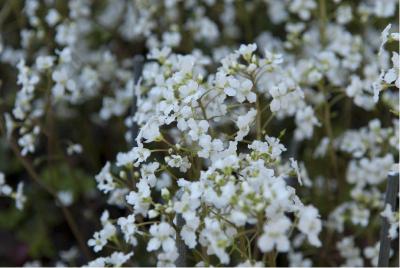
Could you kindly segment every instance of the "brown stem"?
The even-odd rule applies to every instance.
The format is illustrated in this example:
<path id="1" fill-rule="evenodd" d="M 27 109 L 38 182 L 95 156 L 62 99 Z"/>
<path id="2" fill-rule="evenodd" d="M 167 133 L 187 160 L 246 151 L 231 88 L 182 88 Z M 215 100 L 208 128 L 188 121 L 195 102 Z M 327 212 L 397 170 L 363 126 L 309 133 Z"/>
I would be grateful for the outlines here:
<path id="1" fill-rule="evenodd" d="M 269 267 L 276 267 L 276 261 L 277 253 L 275 250 L 267 254 L 268 263 Z"/>

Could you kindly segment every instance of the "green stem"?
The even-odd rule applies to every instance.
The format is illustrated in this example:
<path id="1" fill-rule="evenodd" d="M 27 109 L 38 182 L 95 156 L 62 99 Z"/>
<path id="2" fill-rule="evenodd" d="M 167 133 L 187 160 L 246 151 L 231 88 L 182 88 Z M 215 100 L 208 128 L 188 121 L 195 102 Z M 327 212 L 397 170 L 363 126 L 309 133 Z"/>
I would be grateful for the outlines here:
<path id="1" fill-rule="evenodd" d="M 262 127 L 262 130 L 266 130 L 265 129 L 272 120 L 273 119 L 275 114 L 273 113 L 271 113 L 271 115 L 269 117 L 266 121 L 266 123 L 265 121 Z"/>
<path id="2" fill-rule="evenodd" d="M 326 36 L 326 27 L 327 21 L 326 4 L 326 0 L 319 0 L 319 20 L 320 18 L 319 24 L 320 40 L 323 47 L 325 46 L 327 41 Z"/>
<path id="3" fill-rule="evenodd" d="M 258 140 L 262 139 L 261 138 L 262 131 L 261 122 L 262 116 L 261 111 L 260 98 L 259 94 L 257 94 L 256 103 L 257 114 L 256 117 L 256 135 Z"/>
<path id="4" fill-rule="evenodd" d="M 276 267 L 276 262 L 277 252 L 273 251 L 269 253 L 268 252 L 267 257 L 269 267 Z"/>
<path id="5" fill-rule="evenodd" d="M 89 250 L 84 240 L 83 239 L 83 235 L 81 234 L 77 224 L 68 208 L 62 204 L 60 200 L 56 191 L 46 184 L 41 181 L 39 174 L 35 170 L 31 162 L 30 162 L 20 154 L 20 152 L 16 142 L 11 136 L 9 143 L 13 152 L 24 167 L 30 176 L 29 177 L 41 187 L 54 198 L 54 199 L 61 208 L 63 214 L 73 234 L 85 256 L 87 259 L 91 259 L 91 255 Z M 0 133 L 3 134 L 5 133 L 2 117 L 0 115 Z"/>

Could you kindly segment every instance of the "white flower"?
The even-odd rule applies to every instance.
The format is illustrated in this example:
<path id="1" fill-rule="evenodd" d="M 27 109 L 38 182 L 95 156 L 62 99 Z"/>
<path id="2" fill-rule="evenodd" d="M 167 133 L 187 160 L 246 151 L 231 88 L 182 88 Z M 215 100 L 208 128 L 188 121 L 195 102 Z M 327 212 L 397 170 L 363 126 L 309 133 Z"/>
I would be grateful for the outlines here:
<path id="1" fill-rule="evenodd" d="M 308 258 L 304 258 L 302 253 L 300 252 L 294 252 L 290 251 L 288 254 L 289 261 L 290 267 L 312 267 L 312 261 Z"/>
<path id="2" fill-rule="evenodd" d="M 61 63 L 68 63 L 72 61 L 72 52 L 70 47 L 65 47 L 60 51 L 56 50 L 56 52 L 59 56 L 59 59 Z"/>
<path id="3" fill-rule="evenodd" d="M 382 1 L 373 2 L 374 6 L 373 4 L 374 9 L 373 10 L 374 14 L 378 17 L 386 18 L 394 15 L 395 13 L 398 2 L 399 1 L 393 0 L 380 0 Z"/>
<path id="4" fill-rule="evenodd" d="M 133 256 L 133 252 L 127 253 L 129 254 L 124 254 L 123 252 L 119 252 L 117 251 L 113 253 L 108 257 L 100 257 L 92 261 L 87 264 L 88 267 L 120 267 Z"/>
<path id="5" fill-rule="evenodd" d="M 230 213 L 230 217 L 229 217 L 232 222 L 237 226 L 243 226 L 245 225 L 248 218 L 246 214 L 246 213 L 243 212 L 239 210 L 232 210 Z"/>
<path id="6" fill-rule="evenodd" d="M 136 186 L 138 190 L 137 192 L 131 191 L 127 197 L 126 196 L 127 203 L 133 205 L 135 210 L 134 209 L 135 214 L 137 213 L 139 214 L 146 215 L 147 212 L 150 206 L 151 198 L 150 193 L 151 195 L 151 191 L 149 186 L 146 180 L 145 179 L 141 179 L 136 185 Z"/>
<path id="7" fill-rule="evenodd" d="M 393 155 L 388 154 L 383 157 L 377 157 L 370 159 L 366 158 L 362 158 L 358 160 L 352 160 L 350 161 L 346 176 L 348 182 L 362 186 L 365 185 L 376 185 L 380 183 L 386 179 L 388 173 L 391 169 L 394 162 Z"/>
<path id="8" fill-rule="evenodd" d="M 77 40 L 78 36 L 77 31 L 78 33 L 78 28 L 76 23 L 74 21 L 72 22 L 64 22 L 56 27 L 56 33 L 55 40 L 58 44 L 63 45 L 73 45 Z"/>
<path id="9" fill-rule="evenodd" d="M 165 116 L 169 116 L 173 110 L 175 112 L 179 110 L 178 102 L 177 98 L 176 98 L 173 90 L 169 87 L 166 88 L 162 87 L 155 87 L 154 90 L 160 90 L 163 98 L 158 104 L 157 107 L 160 113 L 164 114 Z"/>
<path id="10" fill-rule="evenodd" d="M 56 70 L 52 73 L 52 78 L 55 83 L 55 84 L 52 89 L 53 95 L 56 97 L 60 97 L 64 95 L 66 89 L 70 91 L 70 92 L 74 92 L 77 88 L 76 82 L 72 79 L 68 73 L 67 69 L 63 68 L 62 69 Z"/>
<path id="11" fill-rule="evenodd" d="M 393 65 L 393 68 L 389 69 L 385 74 L 383 78 L 383 79 L 386 83 L 391 84 L 394 82 L 395 86 L 398 88 L 400 88 L 399 68 L 399 55 L 397 52 L 393 52 L 391 60 Z"/>
<path id="12" fill-rule="evenodd" d="M 208 159 L 211 156 L 218 152 L 222 151 L 223 149 L 223 144 L 221 140 L 217 139 L 212 140 L 211 136 L 207 135 L 202 135 L 199 140 L 199 144 L 202 149 L 198 152 L 198 156 L 201 157 Z"/>
<path id="13" fill-rule="evenodd" d="M 242 45 L 244 44 L 240 45 L 240 46 L 238 51 L 240 55 L 242 55 L 244 59 L 246 59 L 248 61 L 250 60 L 253 53 L 257 49 L 257 45 L 253 43 L 254 44 Z"/>
<path id="14" fill-rule="evenodd" d="M 109 257 L 105 259 L 105 263 L 114 267 L 120 267 L 133 256 L 133 252 L 127 253 L 129 254 L 125 254 L 122 252 L 114 252 Z"/>
<path id="15" fill-rule="evenodd" d="M 297 226 L 300 231 L 306 235 L 308 240 L 312 245 L 317 247 L 321 246 L 321 242 L 318 237 L 318 234 L 321 232 L 322 228 L 322 224 L 320 218 L 319 220 L 319 215 L 318 210 L 314 207 L 310 205 L 305 207 L 304 207 L 300 209 L 299 216 L 299 221 Z"/>
<path id="16" fill-rule="evenodd" d="M 49 9 L 49 10 L 45 18 L 45 20 L 49 26 L 53 26 L 58 23 L 60 19 L 60 15 L 56 9 Z"/>
<path id="17" fill-rule="evenodd" d="M 70 262 L 74 261 L 79 255 L 79 251 L 77 247 L 76 246 L 72 246 L 70 249 L 66 250 L 60 251 L 60 257 L 63 261 Z"/>
<path id="18" fill-rule="evenodd" d="M 198 122 L 196 121 L 192 118 L 190 118 L 187 123 L 190 129 L 189 133 L 188 133 L 192 140 L 196 141 L 200 138 L 199 137 L 207 133 L 207 131 L 209 127 L 209 123 L 205 120 L 201 120 Z"/>
<path id="19" fill-rule="evenodd" d="M 190 102 L 198 100 L 203 93 L 203 91 L 196 81 L 190 80 L 185 84 L 180 87 L 179 86 L 179 91 L 180 95 L 183 99 L 183 102 L 186 103 L 190 103 Z"/>
<path id="20" fill-rule="evenodd" d="M 100 234 L 100 232 L 95 232 L 93 238 L 88 240 L 88 245 L 94 248 L 92 249 L 96 252 L 100 251 L 106 244 L 107 242 L 107 240 L 102 238 Z"/>
<path id="21" fill-rule="evenodd" d="M 35 148 L 35 142 L 34 135 L 33 135 L 30 133 L 23 135 L 18 141 L 18 144 L 23 148 L 21 152 L 21 153 L 24 157 L 28 152 L 34 152 Z"/>
<path id="22" fill-rule="evenodd" d="M 117 224 L 119 225 L 124 236 L 125 241 L 135 246 L 137 245 L 137 240 L 134 236 L 137 231 L 137 227 L 135 223 L 135 215 L 131 214 L 126 217 L 122 217 L 118 218 Z"/>
<path id="23" fill-rule="evenodd" d="M 288 105 L 288 103 L 287 98 L 284 97 L 288 94 L 286 86 L 285 87 L 283 83 L 278 84 L 280 85 L 271 88 L 270 93 L 273 98 L 273 99 L 270 104 L 270 106 L 271 112 L 276 112 Z"/>
<path id="24" fill-rule="evenodd" d="M 195 210 L 201 205 L 200 202 L 199 198 L 202 193 L 202 189 L 198 183 L 191 183 L 191 184 L 187 186 L 189 192 L 183 192 L 182 197 L 181 195 L 180 200 L 174 202 L 173 208 L 177 213 L 182 214 L 182 216 L 185 220 L 187 224 L 193 228 L 197 225 L 196 223 L 198 219 L 197 219 Z M 180 180 L 179 184 L 181 184 L 183 180 Z"/>
<path id="25" fill-rule="evenodd" d="M 157 60 L 162 62 L 163 61 L 168 57 L 171 52 L 171 48 L 169 47 L 162 47 L 161 49 L 155 48 L 152 49 L 148 55 L 148 58 L 151 59 L 157 59 Z"/>
<path id="26" fill-rule="evenodd" d="M 14 197 L 15 199 L 17 209 L 22 210 L 27 199 L 23 192 L 24 183 L 23 182 L 19 182 L 17 186 L 17 190 Z"/>
<path id="27" fill-rule="evenodd" d="M 162 248 L 164 252 L 172 252 L 176 250 L 175 241 L 175 229 L 167 223 L 166 222 L 162 222 L 159 224 L 154 224 L 151 226 L 149 231 L 152 238 L 150 240 L 147 245 L 147 251 L 154 251 L 160 248 L 161 247 Z"/>
<path id="28" fill-rule="evenodd" d="M 180 68 L 180 73 L 181 71 L 183 75 L 191 73 L 194 67 L 196 59 L 192 56 L 191 55 L 187 55 L 183 56 L 179 55 L 178 58 L 178 64 Z"/>
<path id="29" fill-rule="evenodd" d="M 0 195 L 4 195 L 7 196 L 11 195 L 12 192 L 12 188 L 8 185 L 5 183 L 5 176 L 1 171 L 0 174 Z"/>
<path id="30" fill-rule="evenodd" d="M 141 177 L 147 180 L 148 184 L 152 187 L 153 187 L 156 185 L 157 177 L 156 179 L 155 173 L 159 167 L 161 165 L 157 162 L 153 162 L 145 165 L 142 165 L 140 170 L 141 174 Z"/>
<path id="31" fill-rule="evenodd" d="M 190 248 L 194 248 L 197 244 L 197 238 L 196 231 L 200 224 L 200 220 L 199 217 L 195 217 L 193 211 L 192 213 L 188 213 L 193 217 L 189 217 L 187 212 L 185 215 L 186 224 L 182 227 L 180 234 L 182 238 L 186 245 Z"/>
<path id="32" fill-rule="evenodd" d="M 316 148 L 313 154 L 314 159 L 315 158 L 324 157 L 326 154 L 330 141 L 328 137 L 323 137 L 325 138 L 322 138 L 319 144 Z"/>
<path id="33" fill-rule="evenodd" d="M 263 230 L 264 230 L 263 234 L 259 238 L 257 242 L 258 246 L 262 252 L 270 252 L 276 247 L 277 251 L 281 252 L 285 252 L 289 251 L 290 245 L 287 235 L 287 233 L 291 225 L 291 221 L 285 216 L 282 216 L 276 219 L 272 219 L 263 226 Z"/>
<path id="34" fill-rule="evenodd" d="M 16 125 L 14 121 L 9 113 L 4 113 L 5 124 L 6 128 L 6 136 L 8 140 L 11 136 L 13 132 Z"/>
<path id="35" fill-rule="evenodd" d="M 252 91 L 253 87 L 253 82 L 252 84 L 251 80 L 246 79 L 242 79 L 241 81 L 234 78 L 229 78 L 229 87 L 224 88 L 224 92 L 229 96 L 235 96 L 238 101 L 238 102 L 242 103 L 247 99 L 250 103 L 254 103 L 255 102 L 257 97 L 255 93 Z"/>
<path id="36" fill-rule="evenodd" d="M 99 174 L 95 176 L 95 177 L 97 184 L 98 189 L 103 192 L 106 193 L 115 189 L 116 185 L 110 172 L 110 164 L 111 163 L 107 162 Z"/>
<path id="37" fill-rule="evenodd" d="M 381 43 L 379 49 L 378 55 L 381 55 L 383 52 L 384 51 L 384 47 L 389 38 L 389 32 L 391 28 L 391 24 L 388 24 L 384 29 L 381 34 Z"/>
<path id="38" fill-rule="evenodd" d="M 250 126 L 253 122 L 257 114 L 257 110 L 253 109 L 250 109 L 245 115 L 239 116 L 236 122 L 236 126 L 237 126 L 239 130 L 236 135 L 235 140 L 236 141 L 240 141 L 248 134 L 250 130 Z"/>
<path id="39" fill-rule="evenodd" d="M 311 11 L 317 7 L 317 5 L 315 1 L 313 0 L 295 0 L 290 2 L 289 9 L 292 12 L 298 14 L 301 19 L 303 20 L 307 20 L 309 19 L 311 15 Z"/>
<path id="40" fill-rule="evenodd" d="M 139 144 L 143 138 L 147 144 L 154 141 L 158 139 L 161 135 L 160 130 L 159 132 L 160 126 L 162 123 L 157 118 L 153 118 L 147 122 L 141 129 L 136 139 L 136 140 Z"/>
<path id="41" fill-rule="evenodd" d="M 183 156 L 177 155 L 173 155 L 165 157 L 165 160 L 170 167 L 174 167 L 179 168 L 180 171 L 182 172 L 186 172 L 190 169 L 191 165 L 191 164 L 187 156 L 181 157 Z"/>
<path id="42" fill-rule="evenodd" d="M 179 254 L 177 250 L 173 251 L 167 252 L 160 252 L 157 256 L 157 266 L 160 267 L 175 267 L 175 261 L 178 259 L 179 255 Z"/>
<path id="43" fill-rule="evenodd" d="M 133 147 L 130 152 L 124 153 L 119 153 L 118 152 L 116 165 L 119 166 L 125 166 L 131 164 L 133 164 L 136 168 L 141 163 L 145 161 L 150 156 L 151 152 L 150 150 L 143 147 Z"/>
<path id="44" fill-rule="evenodd" d="M 230 259 L 229 255 L 225 252 L 226 248 L 230 246 L 233 241 L 233 237 L 236 233 L 236 229 L 232 228 L 224 228 L 219 221 L 208 217 L 204 219 L 205 228 L 201 231 L 199 241 L 202 246 L 208 245 L 207 254 L 212 255 L 210 254 L 215 254 L 223 264 L 228 264 Z"/>
<path id="45" fill-rule="evenodd" d="M 386 204 L 384 211 L 383 212 L 382 211 L 380 215 L 386 219 L 390 225 L 390 227 L 388 233 L 389 238 L 393 240 L 394 239 L 396 239 L 398 235 L 398 231 L 399 225 L 396 215 L 396 214 L 393 210 L 392 212 L 392 208 L 390 204 Z"/>
<path id="46" fill-rule="evenodd" d="M 57 194 L 57 196 L 63 206 L 70 206 L 73 202 L 73 195 L 71 191 L 65 190 L 63 191 L 59 191 Z"/>
<path id="47" fill-rule="evenodd" d="M 28 154 L 28 153 L 32 153 L 36 150 L 35 149 L 36 138 L 40 132 L 40 128 L 37 126 L 35 126 L 32 132 L 29 132 L 21 136 L 18 140 L 18 145 L 22 147 L 21 154 L 22 155 L 24 156 Z"/>
<path id="48" fill-rule="evenodd" d="M 274 159 L 277 159 L 282 153 L 282 152 L 286 151 L 286 150 L 285 146 L 281 144 L 279 139 L 274 137 L 269 137 L 271 136 L 266 135 L 265 138 L 270 148 L 270 153 L 269 151 L 270 156 Z"/>
<path id="49" fill-rule="evenodd" d="M 227 78 L 225 74 L 222 72 L 221 72 L 219 73 L 218 74 L 216 83 L 218 87 L 223 87 L 224 89 L 225 94 L 229 96 L 235 96 L 237 88 L 240 87 L 240 81 L 234 77 L 229 77 Z"/>
<path id="50" fill-rule="evenodd" d="M 336 13 L 336 21 L 340 24 L 346 24 L 350 22 L 353 18 L 353 14 L 352 9 L 350 5 L 341 5 L 337 8 Z"/>
<path id="51" fill-rule="evenodd" d="M 346 92 L 347 96 L 352 97 L 354 97 L 354 103 L 359 106 L 369 110 L 373 107 L 374 103 L 373 97 L 369 95 L 373 92 L 368 92 L 365 88 L 366 86 L 365 81 L 361 80 L 357 75 L 352 75 L 350 84 L 346 88 Z"/>
<path id="52" fill-rule="evenodd" d="M 334 52 L 330 51 L 322 51 L 317 55 L 318 63 L 317 63 L 319 68 L 322 72 L 326 72 L 329 73 L 332 69 L 336 69 L 339 65 L 339 61 L 336 56 Z"/>
<path id="53" fill-rule="evenodd" d="M 303 109 L 298 111 L 297 111 L 295 120 L 296 122 L 297 128 L 295 131 L 295 138 L 298 140 L 308 139 L 312 137 L 313 133 L 313 130 L 314 126 L 320 126 L 319 122 L 314 113 L 314 110 L 309 106 L 308 106 Z"/>
<path id="54" fill-rule="evenodd" d="M 271 70 L 272 70 L 278 66 L 279 64 L 283 63 L 283 58 L 282 54 L 279 54 L 273 53 L 267 49 L 264 50 L 265 57 L 266 58 L 262 60 L 262 63 L 269 66 Z"/>
<path id="55" fill-rule="evenodd" d="M 102 257 L 101 257 L 94 259 L 95 260 L 89 262 L 87 265 L 89 267 L 105 267 L 106 263 L 105 264 L 106 258 Z"/>
<path id="56" fill-rule="evenodd" d="M 83 150 L 81 145 L 79 144 L 70 144 L 67 148 L 67 154 L 69 155 L 78 154 L 82 153 Z"/>
<path id="57" fill-rule="evenodd" d="M 360 255 L 360 249 L 355 246 L 354 243 L 354 238 L 352 237 L 346 237 L 337 243 L 337 247 L 340 253 L 340 254 L 346 261 L 343 265 L 343 266 L 348 267 L 358 267 L 363 266 L 363 260 Z"/>
<path id="58" fill-rule="evenodd" d="M 36 65 L 39 71 L 40 70 L 45 70 L 51 68 L 53 66 L 55 59 L 53 56 L 40 56 L 36 58 Z"/>
<path id="59" fill-rule="evenodd" d="M 267 142 L 264 142 L 256 140 L 249 145 L 248 144 L 248 148 L 260 153 L 265 154 L 269 152 L 269 148 L 270 148 Z"/>
<path id="60" fill-rule="evenodd" d="M 372 265 L 375 267 L 378 265 L 379 253 L 380 247 L 380 243 L 378 242 L 372 247 L 366 247 L 364 250 L 364 254 L 367 259 L 370 259 Z"/>
<path id="61" fill-rule="evenodd" d="M 298 182 L 301 185 L 303 185 L 301 173 L 297 162 L 297 161 L 293 159 L 295 158 L 289 158 L 290 162 L 291 169 L 292 167 L 296 173 Z"/>
<path id="62" fill-rule="evenodd" d="M 113 236 L 115 235 L 116 231 L 116 229 L 114 225 L 107 221 L 102 223 L 103 224 L 103 228 L 99 231 L 94 233 L 93 238 L 89 239 L 88 241 L 88 245 L 92 247 L 95 252 L 99 252 L 106 245 L 108 240 Z M 103 216 L 106 215 L 103 212 Z"/>
<path id="63" fill-rule="evenodd" d="M 353 202 L 350 206 L 350 211 L 351 219 L 352 223 L 356 225 L 367 226 L 369 221 L 370 212 L 369 209 L 363 207 L 354 203 Z"/>

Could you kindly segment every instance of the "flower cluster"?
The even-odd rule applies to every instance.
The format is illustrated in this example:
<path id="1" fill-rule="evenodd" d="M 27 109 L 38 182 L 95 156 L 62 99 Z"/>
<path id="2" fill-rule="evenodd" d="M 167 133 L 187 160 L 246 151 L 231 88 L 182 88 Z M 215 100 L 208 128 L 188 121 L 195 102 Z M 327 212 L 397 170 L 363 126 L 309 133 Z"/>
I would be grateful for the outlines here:
<path id="1" fill-rule="evenodd" d="M 288 185 L 286 180 L 298 176 L 298 164 L 291 158 L 293 164 L 284 169 L 279 168 L 285 161 L 281 156 L 286 149 L 279 139 L 267 135 L 263 138 L 258 135 L 260 115 L 257 111 L 257 102 L 271 101 L 271 114 L 274 107 L 273 102 L 281 101 L 266 89 L 259 91 L 257 82 L 264 73 L 274 73 L 276 77 L 283 76 L 271 91 L 281 88 L 288 92 L 280 95 L 290 102 L 293 95 L 288 90 L 283 78 L 286 70 L 278 65 L 281 61 L 273 61 L 253 54 L 258 46 L 251 44 L 225 56 L 216 74 L 209 74 L 207 81 L 202 78 L 204 65 L 196 63 L 194 55 L 178 55 L 170 53 L 145 66 L 143 72 L 148 73 L 148 68 L 157 68 L 159 72 L 142 80 L 139 89 L 137 109 L 134 119 L 141 127 L 136 139 L 137 145 L 127 152 L 118 154 L 116 158 L 117 173 L 111 173 L 109 162 L 96 177 L 98 188 L 106 193 L 120 190 L 118 182 L 138 177 L 138 181 L 126 196 L 126 204 L 132 207 L 133 213 L 117 220 L 126 243 L 137 246 L 138 237 L 150 236 L 146 249 L 150 252 L 157 251 L 158 265 L 174 264 L 179 255 L 176 244 L 180 239 L 189 249 L 204 248 L 208 255 L 216 255 L 221 263 L 230 264 L 229 248 L 239 251 L 235 244 L 246 235 L 240 230 L 247 226 L 246 236 L 258 233 L 262 234 L 256 242 L 260 251 L 266 253 L 274 251 L 288 252 L 290 248 L 290 235 L 295 228 L 306 236 L 309 243 L 317 247 L 321 245 L 318 236 L 322 226 L 316 207 L 303 205 L 294 188 Z M 115 232 L 102 235 L 108 229 L 105 224 L 88 243 L 98 252 Z M 259 137 L 249 142 L 244 138 L 254 135 Z M 223 132 L 233 127 L 237 129 L 235 133 Z M 301 92 L 292 81 L 293 92 Z M 267 51 L 269 58 L 280 58 Z M 248 147 L 245 151 L 239 150 L 239 146 Z M 253 105 L 246 109 L 245 103 Z M 200 259 L 205 263 L 211 264 L 205 259 Z M 228 118 L 236 118 L 232 123 Z M 158 52 L 151 51 L 152 56 Z M 161 153 L 164 157 L 157 159 Z"/>
<path id="2" fill-rule="evenodd" d="M 7 196 L 15 200 L 15 205 L 17 209 L 21 210 L 24 208 L 24 204 L 26 201 L 26 197 L 23 192 L 24 184 L 23 182 L 19 182 L 15 191 L 12 188 L 12 187 L 5 183 L 5 176 L 1 171 L 0 173 L 0 196 Z"/>

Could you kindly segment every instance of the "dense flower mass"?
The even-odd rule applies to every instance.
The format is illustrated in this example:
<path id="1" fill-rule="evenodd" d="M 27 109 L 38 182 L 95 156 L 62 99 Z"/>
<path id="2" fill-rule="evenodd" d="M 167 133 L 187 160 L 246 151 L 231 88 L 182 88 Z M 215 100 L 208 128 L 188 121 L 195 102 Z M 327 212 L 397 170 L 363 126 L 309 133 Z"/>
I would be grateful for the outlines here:
<path id="1" fill-rule="evenodd" d="M 0 4 L 0 171 L 0 197 L 7 211 L 0 213 L 0 229 L 21 230 L 19 237 L 28 249 L 23 260 L 3 261 L 6 265 L 108 266 L 378 266 L 382 240 L 379 236 L 384 221 L 389 227 L 385 238 L 398 241 L 399 215 L 397 201 L 393 204 L 385 203 L 387 176 L 399 177 L 399 25 L 395 22 L 400 8 L 396 0 L 334 0 L 259 0 L 121 1 L 103 0 L 17 0 Z M 38 239 L 28 238 L 23 226 L 29 216 L 34 223 L 27 233 L 37 232 Z M 399 253 L 390 250 L 390 261 L 394 266 Z M 395 194 L 398 199 L 398 189 L 387 188 Z M 12 218 L 12 223 L 2 223 L 8 217 Z M 62 232 L 58 238 L 48 234 Z"/>

